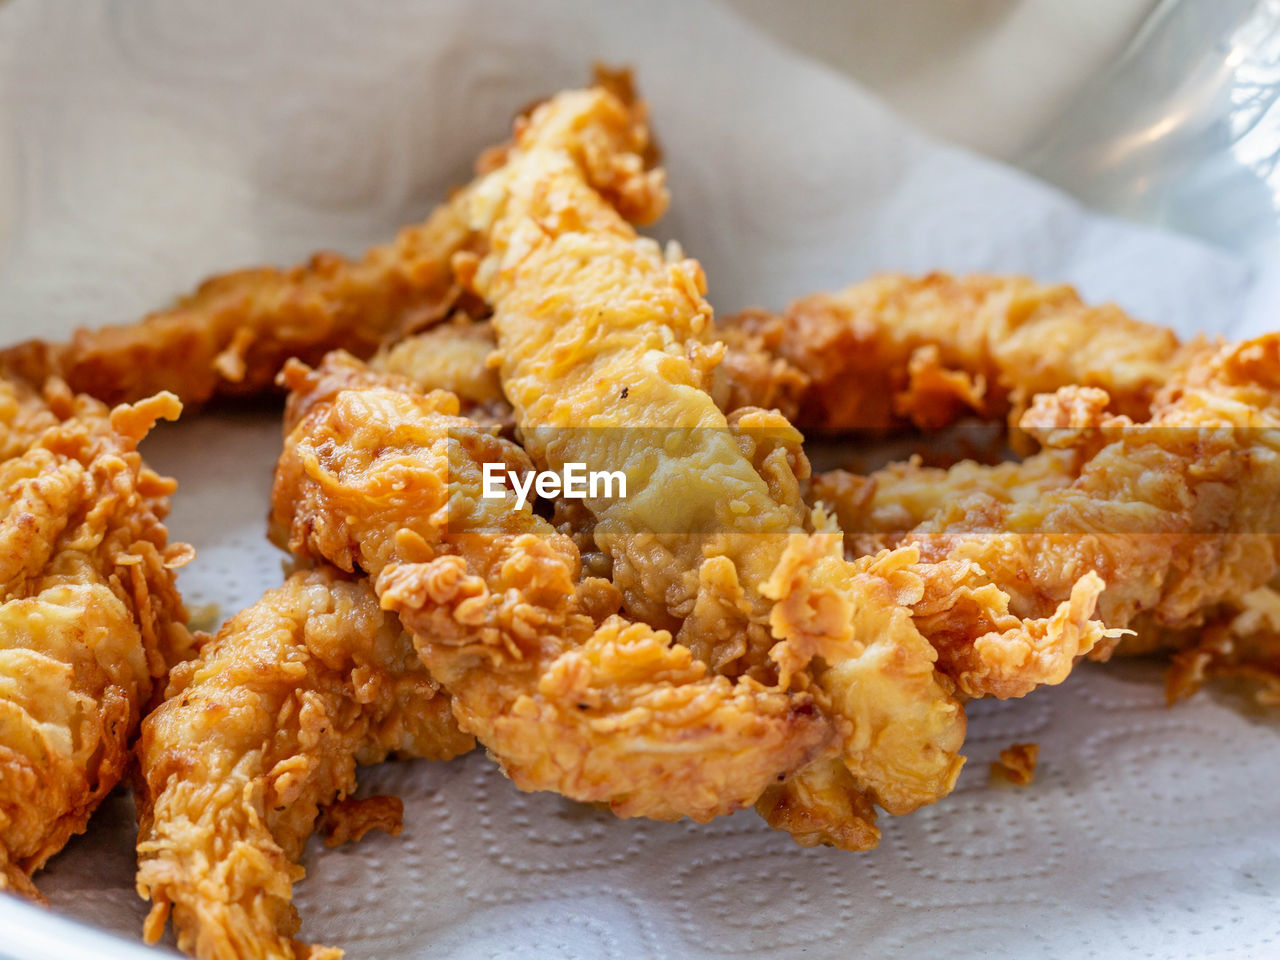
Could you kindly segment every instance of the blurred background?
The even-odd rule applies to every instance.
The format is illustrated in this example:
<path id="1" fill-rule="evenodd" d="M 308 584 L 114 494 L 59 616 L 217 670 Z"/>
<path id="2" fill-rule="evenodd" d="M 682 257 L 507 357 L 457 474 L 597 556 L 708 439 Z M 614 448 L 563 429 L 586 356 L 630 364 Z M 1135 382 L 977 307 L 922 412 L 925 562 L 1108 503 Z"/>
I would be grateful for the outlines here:
<path id="1" fill-rule="evenodd" d="M 1086 81 L 1114 63 L 1158 5 L 1158 0 L 825 0 L 796 0 L 782 5 L 770 0 L 727 0 L 733 9 L 785 42 L 872 87 L 896 109 L 936 134 L 1002 159 L 1017 159 L 1075 98 Z"/>
<path id="2" fill-rule="evenodd" d="M 859 80 L 928 131 L 1016 165 L 1062 187 L 1097 209 L 1200 236 L 1264 266 L 1280 260 L 1280 0 L 790 0 L 725 0 L 734 10 L 786 43 Z"/>

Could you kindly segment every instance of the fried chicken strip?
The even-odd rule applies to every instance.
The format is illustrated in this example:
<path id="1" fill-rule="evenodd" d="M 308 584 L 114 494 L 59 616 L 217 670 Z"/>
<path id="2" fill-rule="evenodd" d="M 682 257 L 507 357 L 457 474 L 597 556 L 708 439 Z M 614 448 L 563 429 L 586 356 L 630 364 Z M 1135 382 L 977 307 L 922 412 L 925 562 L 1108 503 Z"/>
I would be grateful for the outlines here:
<path id="1" fill-rule="evenodd" d="M 937 430 L 968 414 L 1017 422 L 1034 395 L 1072 384 L 1106 389 L 1115 413 L 1144 420 L 1156 392 L 1188 359 L 1171 330 L 1132 319 L 1115 305 L 1087 306 L 1069 286 L 1043 286 L 1027 278 L 933 273 L 920 277 L 884 274 L 832 294 L 815 294 L 796 301 L 780 314 L 753 309 L 721 322 L 724 329 L 757 338 L 758 348 L 775 353 L 807 378 L 798 403 L 797 425 L 810 432 L 885 429 L 909 423 L 922 429 Z M 765 390 L 776 389 L 766 378 Z"/>
<path id="2" fill-rule="evenodd" d="M 561 94 L 536 111 L 518 132 L 506 163 L 477 188 L 472 224 L 490 249 L 473 278 L 476 289 L 492 307 L 503 386 L 526 446 L 539 468 L 561 469 L 566 462 L 627 474 L 627 497 L 589 497 L 582 502 L 595 519 L 594 540 L 612 561 L 612 574 L 628 613 L 678 631 L 677 639 L 722 674 L 811 687 L 841 724 L 840 759 L 850 776 L 831 773 L 823 782 L 852 782 L 866 797 L 829 808 L 867 812 L 873 802 L 901 814 L 948 793 L 958 772 L 965 719 L 949 683 L 933 669 L 934 653 L 895 599 L 897 560 L 857 567 L 843 561 L 838 530 L 818 529 L 799 493 L 807 469 L 798 432 L 778 413 L 742 408 L 726 419 L 709 393 L 724 346 L 715 340 L 700 266 L 637 236 L 627 220 L 645 221 L 666 202 L 658 171 L 645 171 L 636 155 L 645 140 L 644 114 L 595 89 Z M 862 844 L 875 830 L 861 823 L 832 840 Z"/>
<path id="3" fill-rule="evenodd" d="M 476 735 L 521 790 L 553 790 L 575 800 L 608 803 L 618 815 L 703 820 L 750 805 L 770 783 L 800 767 L 825 748 L 833 733 L 808 694 L 771 691 L 753 681 L 714 677 L 667 633 L 611 615 L 617 595 L 607 582 L 580 578 L 577 548 L 537 515 L 518 509 L 509 489 L 502 499 L 483 498 L 482 463 L 527 471 L 530 462 L 520 448 L 457 416 L 458 400 L 442 391 L 426 397 L 383 386 L 341 390 L 330 401 L 313 403 L 286 443 L 273 492 L 273 528 L 293 549 L 372 576 L 383 607 L 398 612 L 432 675 L 449 689 L 460 728 Z M 296 365 L 286 372 L 294 389 L 305 390 L 327 380 L 301 376 Z"/>
<path id="4" fill-rule="evenodd" d="M 473 238 L 459 214 L 467 205 L 465 190 L 433 212 L 424 223 L 406 228 L 390 243 L 372 249 L 353 262 L 333 253 L 317 253 L 306 263 L 289 269 L 255 268 L 213 277 L 171 307 L 133 324 L 77 331 L 68 343 L 25 342 L 0 353 L 0 368 L 37 384 L 58 375 L 74 388 L 110 403 L 135 400 L 161 390 L 170 390 L 187 403 L 201 403 L 215 396 L 255 395 L 269 388 L 286 359 L 297 356 L 315 362 L 330 349 L 340 348 L 367 357 L 389 336 L 429 325 L 448 316 L 465 298 L 450 269 L 450 257 L 469 248 Z"/>
<path id="5" fill-rule="evenodd" d="M 1021 463 L 991 467 L 962 464 L 946 472 L 898 467 L 869 499 L 861 488 L 844 514 L 871 518 L 871 526 L 883 529 L 907 517 L 917 522 L 906 532 L 881 537 L 881 543 L 918 545 L 928 588 L 924 602 L 913 606 L 915 622 L 939 650 L 943 667 L 969 695 L 1020 696 L 1041 683 L 1059 682 L 1080 654 L 1106 654 L 1110 647 L 1095 633 L 1063 634 L 1066 644 L 1007 642 L 999 621 L 975 610 L 975 598 L 992 589 L 1005 594 L 1009 616 L 1053 618 L 1055 605 L 1076 601 L 1083 571 L 1092 571 L 1107 584 L 1095 583 L 1099 619 L 1113 632 L 1143 618 L 1163 627 L 1194 626 L 1208 613 L 1266 584 L 1280 568 L 1280 510 L 1274 495 L 1280 484 L 1280 337 L 1272 335 L 1214 350 L 1202 348 L 1193 364 L 1157 395 L 1146 424 L 1106 414 L 1109 396 L 1094 388 L 1068 388 L 1038 397 L 1021 421 L 1051 448 Z M 830 495 L 840 494 L 842 480 L 821 487 Z"/>
<path id="6" fill-rule="evenodd" d="M 180 949 L 202 960 L 337 958 L 342 951 L 296 942 L 299 920 L 291 901 L 291 886 L 305 874 L 297 862 L 321 812 L 355 791 L 355 765 L 378 762 L 392 754 L 445 760 L 469 751 L 475 742 L 456 728 L 447 697 L 430 677 L 395 616 L 381 610 L 369 585 L 324 568 L 297 573 L 231 620 L 202 648 L 197 659 L 178 665 L 171 674 L 165 702 L 144 720 L 139 748 L 139 895 L 154 902 L 145 926 L 146 940 L 155 943 L 171 913 Z M 357 833 L 383 818 L 387 801 L 398 825 L 398 801 L 373 797 L 375 820 L 364 819 L 348 800 L 340 830 Z"/>
<path id="7" fill-rule="evenodd" d="M 174 483 L 149 471 L 135 447 L 159 418 L 176 419 L 181 406 L 171 394 L 111 410 L 86 397 L 73 397 L 62 383 L 52 382 L 42 397 L 22 385 L 0 383 L 0 446 L 8 457 L 0 463 L 0 775 L 0 887 L 39 898 L 29 878 L 76 833 L 82 832 L 93 810 L 122 777 L 130 744 L 155 685 L 171 665 L 192 654 L 192 639 L 185 626 L 186 614 L 174 584 L 174 570 L 192 555 L 186 544 L 169 544 L 162 521 Z"/>

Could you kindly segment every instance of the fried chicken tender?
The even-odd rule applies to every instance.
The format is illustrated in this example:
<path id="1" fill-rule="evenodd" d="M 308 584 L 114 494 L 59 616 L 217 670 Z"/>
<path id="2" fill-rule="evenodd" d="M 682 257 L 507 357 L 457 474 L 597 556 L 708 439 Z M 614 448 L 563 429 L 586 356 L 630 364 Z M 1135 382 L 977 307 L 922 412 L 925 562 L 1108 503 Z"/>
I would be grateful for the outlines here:
<path id="1" fill-rule="evenodd" d="M 315 370 L 295 359 L 288 360 L 278 379 L 279 384 L 292 386 L 285 403 L 284 432 L 286 437 L 316 404 L 331 402 L 342 390 L 378 386 L 412 394 L 424 394 L 439 390 L 453 393 L 450 384 L 465 388 L 458 397 L 461 415 L 477 424 L 498 432 L 510 432 L 512 424 L 511 409 L 504 399 L 492 397 L 486 378 L 460 368 L 460 358 L 469 355 L 476 340 L 473 330 L 483 338 L 487 333 L 480 327 L 447 325 L 407 339 L 377 354 L 367 363 L 344 351 L 332 351 Z M 493 350 L 490 336 L 488 350 Z"/>
<path id="2" fill-rule="evenodd" d="M 186 544 L 169 544 L 162 521 L 174 483 L 149 471 L 135 450 L 158 418 L 176 419 L 181 406 L 171 394 L 111 410 L 86 397 L 73 397 L 62 383 L 50 382 L 42 397 L 23 385 L 0 383 L 0 521 L 0 829 L 0 887 L 39 898 L 29 878 L 75 834 L 83 831 L 93 810 L 120 780 L 142 712 L 168 667 L 193 653 L 185 611 L 174 584 L 174 570 L 192 555 Z"/>
<path id="3" fill-rule="evenodd" d="M 865 813 L 873 802 L 901 814 L 948 793 L 959 770 L 965 718 L 948 682 L 934 671 L 935 653 L 894 598 L 900 579 L 894 560 L 857 567 L 842 559 L 839 532 L 810 517 L 799 487 L 808 470 L 797 430 L 779 413 L 747 408 L 725 417 L 710 394 L 725 347 L 716 341 L 700 266 L 637 236 L 628 222 L 649 220 L 666 204 L 659 171 L 646 171 L 638 156 L 646 137 L 643 110 L 623 104 L 599 89 L 562 94 L 533 112 L 516 136 L 505 163 L 476 188 L 471 222 L 489 248 L 475 273 L 474 287 L 492 307 L 503 386 L 530 456 L 543 469 L 580 461 L 590 471 L 624 471 L 627 497 L 589 497 L 582 502 L 595 519 L 594 540 L 612 562 L 612 575 L 628 614 L 677 631 L 677 639 L 721 674 L 813 689 L 841 726 L 838 760 L 851 776 L 834 771 L 812 779 L 832 784 L 853 780 L 866 798 L 823 807 Z M 834 843 L 875 834 L 861 822 L 854 829 L 825 834 Z M 770 803 L 770 809 L 795 811 L 803 796 Z"/>
<path id="4" fill-rule="evenodd" d="M 338 392 L 332 401 L 315 403 L 287 440 L 273 491 L 273 528 L 297 552 L 323 558 L 345 569 L 368 572 L 384 608 L 398 611 L 431 674 L 449 690 L 460 728 L 475 735 L 521 790 L 553 790 L 576 800 L 607 803 L 620 816 L 702 820 L 751 805 L 768 785 L 807 763 L 828 745 L 833 732 L 808 694 L 771 691 L 753 681 L 714 677 L 667 633 L 611 614 L 618 601 L 608 582 L 581 578 L 574 543 L 528 510 L 517 510 L 510 490 L 501 500 L 482 497 L 482 463 L 497 462 L 505 469 L 530 469 L 522 449 L 457 416 L 458 400 L 442 391 L 426 396 L 370 386 Z M 299 376 L 296 365 L 286 373 L 295 390 L 326 382 Z"/>
<path id="5" fill-rule="evenodd" d="M 755 336 L 761 348 L 775 353 L 807 378 L 795 422 L 805 431 L 883 429 L 909 423 L 922 429 L 939 429 L 970 413 L 991 419 L 1007 415 L 1014 425 L 1035 394 L 1070 385 L 1101 387 L 1109 393 L 1113 412 L 1144 420 L 1156 392 L 1188 359 L 1172 331 L 1132 319 L 1115 305 L 1087 306 L 1069 286 L 1043 286 L 1027 278 L 933 273 L 920 277 L 884 274 L 832 294 L 815 294 L 794 302 L 781 315 L 752 309 L 722 322 L 723 327 Z"/>
<path id="6" fill-rule="evenodd" d="M 201 650 L 198 658 L 178 665 L 171 674 L 165 701 L 144 720 L 138 751 L 139 855 L 138 892 L 154 903 L 144 927 L 148 943 L 158 940 L 171 913 L 180 949 L 202 960 L 334 958 L 342 951 L 294 941 L 300 922 L 291 901 L 291 885 L 305 875 L 298 861 L 322 811 L 328 808 L 331 831 L 340 838 L 352 838 L 375 826 L 398 831 L 400 802 L 386 797 L 353 802 L 356 765 L 377 762 L 392 754 L 445 760 L 469 751 L 475 743 L 453 721 L 448 698 L 428 674 L 395 616 L 381 610 L 369 585 L 324 568 L 300 572 L 229 621 Z"/>
<path id="7" fill-rule="evenodd" d="M 1167 628 L 1195 626 L 1210 612 L 1268 583 L 1280 568 L 1280 508 L 1273 493 L 1280 488 L 1280 336 L 1272 335 L 1218 349 L 1200 348 L 1198 358 L 1156 396 L 1146 424 L 1106 414 L 1109 398 L 1103 390 L 1071 387 L 1037 397 L 1020 423 L 1050 448 L 1022 463 L 989 468 L 965 463 L 945 472 L 899 467 L 870 499 L 861 488 L 846 513 L 872 517 L 872 526 L 888 527 L 898 518 L 918 521 L 903 534 L 882 536 L 881 542 L 919 547 L 927 589 L 924 600 L 913 607 L 915 622 L 939 650 L 941 667 L 970 695 L 1019 696 L 1041 683 L 1058 682 L 1082 653 L 1105 657 L 1116 631 L 1142 619 Z M 1045 618 L 1046 631 L 1037 644 L 1009 643 L 991 609 L 1021 618 Z M 1068 629 L 1058 619 L 1065 606 L 1091 607 L 1096 598 L 1098 620 Z M 980 613 L 977 601 L 995 593 L 999 600 Z M 840 493 L 839 482 L 823 487 L 830 494 Z"/>
<path id="8" fill-rule="evenodd" d="M 60 424 L 62 420 L 50 407 L 41 393 L 27 383 L 0 378 L 0 462 L 20 456 L 33 446 L 45 431 Z M 66 392 L 59 386 L 50 384 L 62 403 L 66 402 Z"/>
<path id="9" fill-rule="evenodd" d="M 458 213 L 466 208 L 465 191 L 437 209 L 424 223 L 405 228 L 391 243 L 373 248 L 354 262 L 333 253 L 316 253 L 307 263 L 287 269 L 264 267 L 215 276 L 171 307 L 133 324 L 77 331 L 68 343 L 25 342 L 0 353 L 0 368 L 37 384 L 56 374 L 76 389 L 111 403 L 136 400 L 161 390 L 173 391 L 186 403 L 201 403 L 215 396 L 253 395 L 270 388 L 282 364 L 292 356 L 317 362 L 329 349 L 341 348 L 366 358 L 387 338 L 444 320 L 465 298 L 450 269 L 450 257 L 467 250 L 473 238 Z"/>

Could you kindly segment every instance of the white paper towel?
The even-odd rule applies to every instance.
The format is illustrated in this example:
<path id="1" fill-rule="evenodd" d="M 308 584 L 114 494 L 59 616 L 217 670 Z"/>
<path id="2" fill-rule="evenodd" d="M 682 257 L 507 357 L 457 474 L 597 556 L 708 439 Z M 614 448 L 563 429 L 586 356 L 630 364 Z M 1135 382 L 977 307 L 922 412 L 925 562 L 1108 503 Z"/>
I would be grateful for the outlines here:
<path id="1" fill-rule="evenodd" d="M 1093 300 L 1114 299 L 1138 315 L 1179 329 L 1237 332 L 1252 278 L 1240 264 L 1195 242 L 1084 214 L 1069 200 L 1022 175 L 921 137 L 836 74 L 787 53 L 716 4 L 669 1 L 621 6 L 581 2 L 203 2 L 199 0 L 13 0 L 0 7 L 0 340 L 64 334 L 76 325 L 130 321 L 213 272 L 256 262 L 291 262 L 322 246 L 354 252 L 425 213 L 532 97 L 583 81 L 592 58 L 636 64 L 664 150 L 675 202 L 658 235 L 677 238 L 704 263 L 718 309 L 774 304 L 880 270 L 996 270 L 1076 283 Z M 1168 712 L 1155 667 L 1084 667 L 1066 684 L 1017 702 L 972 705 L 967 769 L 953 797 L 904 819 L 886 818 L 882 848 L 866 855 L 797 848 L 748 812 L 704 826 L 622 821 L 556 797 L 519 794 L 480 753 L 450 764 L 386 764 L 363 773 L 362 790 L 398 792 L 406 800 L 405 833 L 333 851 L 312 847 L 298 894 L 306 938 L 347 947 L 352 957 L 645 957 L 792 956 L 1245 957 L 1263 954 L 1280 934 L 1280 825 L 1273 810 L 1280 783 L 1276 724 L 1215 693 Z M 156 467 L 180 478 L 171 530 L 200 551 L 180 580 L 193 607 L 212 602 L 229 614 L 280 580 L 280 558 L 261 537 L 279 428 L 270 413 L 240 409 L 163 427 L 144 449 Z M 118 794 L 38 880 L 56 909 L 135 938 L 146 907 L 133 895 L 130 802 Z M 1029 789 L 989 786 L 986 767 L 1004 745 L 1028 739 L 1042 743 L 1040 775 Z"/>

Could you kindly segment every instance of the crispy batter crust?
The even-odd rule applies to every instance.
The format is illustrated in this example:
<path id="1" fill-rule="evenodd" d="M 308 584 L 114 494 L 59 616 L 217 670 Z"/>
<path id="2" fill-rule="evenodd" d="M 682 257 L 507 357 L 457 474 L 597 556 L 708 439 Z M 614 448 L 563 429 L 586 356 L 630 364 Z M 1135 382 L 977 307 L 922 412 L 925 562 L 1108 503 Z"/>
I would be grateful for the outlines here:
<path id="1" fill-rule="evenodd" d="M 1160 638 L 1175 649 L 1166 677 L 1166 696 L 1171 705 L 1194 694 L 1209 679 L 1242 680 L 1253 686 L 1255 700 L 1262 706 L 1280 706 L 1280 577 L 1225 603 L 1211 615 L 1203 628 L 1163 632 Z"/>
<path id="2" fill-rule="evenodd" d="M 448 698 L 432 681 L 394 615 L 382 612 L 368 584 L 350 581 L 329 568 L 298 573 L 228 622 L 201 650 L 199 657 L 173 670 L 164 702 L 144 720 L 139 747 L 139 894 L 153 902 L 144 932 L 155 943 L 172 914 L 179 947 L 202 960 L 333 958 L 342 951 L 297 943 L 298 916 L 290 901 L 292 884 L 305 874 L 297 862 L 322 810 L 354 791 L 356 764 L 377 762 L 392 754 L 448 760 L 475 745 L 453 722 Z M 374 798 L 333 808 L 325 828 L 332 839 L 356 839 L 371 827 L 398 830 L 398 800 Z"/>
<path id="3" fill-rule="evenodd" d="M 169 394 L 111 411 L 86 397 L 73 398 L 62 384 L 50 383 L 43 399 L 25 388 L 4 382 L 0 387 L 0 442 L 8 456 L 0 465 L 0 875 L 0 886 L 38 897 L 29 879 L 74 834 L 83 830 L 92 811 L 121 778 L 129 744 L 156 683 L 175 662 L 191 655 L 192 638 L 185 628 L 186 614 L 174 585 L 174 569 L 190 558 L 189 546 L 169 543 L 162 521 L 173 482 L 151 473 L 136 453 L 137 444 L 158 418 L 176 418 L 181 405 Z"/>
<path id="4" fill-rule="evenodd" d="M 370 249 L 360 260 L 350 261 L 334 253 L 319 253 L 306 263 L 289 269 L 257 268 L 213 277 L 173 306 L 134 324 L 79 331 L 63 345 L 31 340 L 0 353 L 0 367 L 38 384 L 54 374 L 66 380 L 73 388 L 112 403 L 135 400 L 161 390 L 170 390 L 187 403 L 201 403 L 217 395 L 254 395 L 270 388 L 281 365 L 292 356 L 317 361 L 327 350 L 339 348 L 368 357 L 389 336 L 438 322 L 458 306 L 462 295 L 449 266 L 451 255 L 466 248 L 472 237 L 457 215 L 465 203 L 457 196 L 420 225 L 405 228 L 392 243 Z"/>
<path id="5" fill-rule="evenodd" d="M 884 429 L 908 423 L 924 429 L 938 429 L 969 413 L 990 418 L 1008 415 L 1014 424 L 1035 394 L 1071 385 L 1106 388 L 1114 412 L 1144 420 L 1157 390 L 1188 361 L 1172 331 L 1132 319 L 1114 305 L 1090 307 L 1068 286 L 1042 286 L 1027 278 L 933 273 L 920 277 L 884 274 L 832 294 L 815 294 L 796 301 L 779 315 L 754 309 L 724 321 L 725 328 L 745 331 L 806 377 L 796 422 L 804 430 Z"/>

